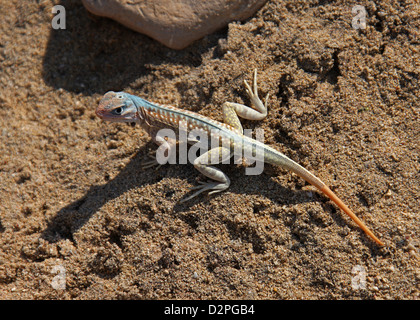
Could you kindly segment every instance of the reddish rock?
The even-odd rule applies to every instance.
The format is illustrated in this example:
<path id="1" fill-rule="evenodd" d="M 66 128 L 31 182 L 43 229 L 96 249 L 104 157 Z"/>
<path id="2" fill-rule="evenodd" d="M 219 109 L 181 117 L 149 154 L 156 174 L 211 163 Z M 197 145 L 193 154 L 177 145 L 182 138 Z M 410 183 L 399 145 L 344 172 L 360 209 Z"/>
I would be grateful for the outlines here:
<path id="1" fill-rule="evenodd" d="M 110 18 L 136 31 L 147 35 L 157 40 L 168 47 L 175 49 L 183 49 L 189 45 L 194 41 L 223 27 L 232 21 L 242 20 L 246 19 L 256 12 L 267 0 L 239 0 L 235 1 L 227 0 L 198 1 L 192 0 L 149 0 L 134 2 L 136 1 L 112 0 L 83 0 L 83 3 L 87 10 L 96 15 Z"/>

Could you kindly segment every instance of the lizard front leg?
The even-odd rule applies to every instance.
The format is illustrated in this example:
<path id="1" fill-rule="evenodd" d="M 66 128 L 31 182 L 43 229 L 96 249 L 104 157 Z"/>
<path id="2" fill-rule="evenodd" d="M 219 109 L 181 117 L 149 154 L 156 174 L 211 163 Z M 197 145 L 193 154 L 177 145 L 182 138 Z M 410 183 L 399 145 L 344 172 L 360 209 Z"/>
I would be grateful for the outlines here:
<path id="1" fill-rule="evenodd" d="M 156 169 L 160 168 L 164 163 L 165 159 L 167 160 L 171 159 L 171 157 L 175 155 L 177 141 L 175 137 L 170 137 L 168 136 L 164 137 L 159 135 L 159 130 L 155 128 L 150 128 L 147 130 L 153 142 L 159 146 L 158 149 L 152 152 L 148 155 L 151 160 L 142 162 L 142 168 L 147 169 L 152 167 L 156 167 Z"/>

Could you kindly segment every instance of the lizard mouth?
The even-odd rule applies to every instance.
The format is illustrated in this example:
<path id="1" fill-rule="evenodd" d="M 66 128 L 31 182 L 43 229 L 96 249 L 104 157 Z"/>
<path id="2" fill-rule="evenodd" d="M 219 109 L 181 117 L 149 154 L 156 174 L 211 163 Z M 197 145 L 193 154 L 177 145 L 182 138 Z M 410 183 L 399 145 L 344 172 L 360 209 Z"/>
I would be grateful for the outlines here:
<path id="1" fill-rule="evenodd" d="M 98 117 L 102 118 L 103 116 L 103 114 L 104 110 L 99 106 L 98 106 L 95 111 L 95 113 Z"/>

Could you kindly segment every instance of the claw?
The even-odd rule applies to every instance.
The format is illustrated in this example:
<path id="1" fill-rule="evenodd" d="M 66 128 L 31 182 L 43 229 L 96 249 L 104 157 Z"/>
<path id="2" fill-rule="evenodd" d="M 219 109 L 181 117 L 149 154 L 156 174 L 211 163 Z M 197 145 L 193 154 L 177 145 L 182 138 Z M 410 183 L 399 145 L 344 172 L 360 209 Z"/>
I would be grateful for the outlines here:
<path id="1" fill-rule="evenodd" d="M 244 83 L 246 87 L 246 90 L 248 94 L 250 97 L 254 96 L 258 97 L 258 93 L 257 78 L 257 69 L 254 70 L 253 85 L 253 90 L 246 80 L 244 80 Z"/>
<path id="2" fill-rule="evenodd" d="M 244 82 L 246 89 L 247 94 L 248 94 L 251 98 L 254 94 L 251 87 L 245 79 Z"/>
<path id="3" fill-rule="evenodd" d="M 253 84 L 254 88 L 254 94 L 258 97 L 257 81 L 257 69 L 255 69 L 254 72 Z"/>
<path id="4" fill-rule="evenodd" d="M 267 110 L 267 103 L 269 98 L 269 94 L 268 92 L 265 98 L 265 101 L 264 106 Z"/>

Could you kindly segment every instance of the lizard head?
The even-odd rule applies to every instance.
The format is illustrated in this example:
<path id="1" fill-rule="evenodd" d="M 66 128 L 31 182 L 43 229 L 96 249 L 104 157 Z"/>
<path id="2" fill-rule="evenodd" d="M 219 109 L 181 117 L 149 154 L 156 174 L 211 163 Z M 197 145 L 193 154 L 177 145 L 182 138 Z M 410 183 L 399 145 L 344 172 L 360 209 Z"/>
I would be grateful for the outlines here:
<path id="1" fill-rule="evenodd" d="M 101 100 L 96 110 L 96 115 L 102 119 L 113 122 L 135 122 L 139 120 L 138 117 L 137 108 L 128 94 L 124 92 L 116 92 L 110 91 L 105 94 Z"/>

